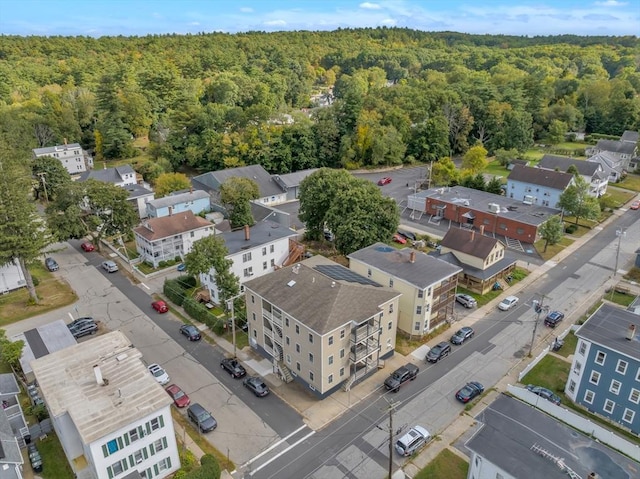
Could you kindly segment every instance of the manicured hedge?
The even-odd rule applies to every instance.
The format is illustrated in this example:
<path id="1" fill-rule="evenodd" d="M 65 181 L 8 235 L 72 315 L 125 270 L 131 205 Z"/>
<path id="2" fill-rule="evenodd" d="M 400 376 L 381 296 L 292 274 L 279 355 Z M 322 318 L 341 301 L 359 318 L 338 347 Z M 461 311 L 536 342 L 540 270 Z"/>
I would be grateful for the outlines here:
<path id="1" fill-rule="evenodd" d="M 164 284 L 163 291 L 167 298 L 178 306 L 182 306 L 186 296 L 186 292 L 181 285 L 179 281 L 171 279 L 167 279 Z"/>

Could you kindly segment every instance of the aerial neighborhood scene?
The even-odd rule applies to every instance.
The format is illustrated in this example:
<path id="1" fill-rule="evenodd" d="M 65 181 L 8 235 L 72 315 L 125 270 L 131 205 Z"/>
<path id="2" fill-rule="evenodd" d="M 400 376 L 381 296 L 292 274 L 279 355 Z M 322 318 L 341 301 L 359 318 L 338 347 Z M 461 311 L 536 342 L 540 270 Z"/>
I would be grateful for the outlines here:
<path id="1" fill-rule="evenodd" d="M 114 1 L 0 0 L 0 479 L 533 479 L 640 479 L 640 0 L 575 3 L 427 2 L 419 0 L 294 2 Z"/>

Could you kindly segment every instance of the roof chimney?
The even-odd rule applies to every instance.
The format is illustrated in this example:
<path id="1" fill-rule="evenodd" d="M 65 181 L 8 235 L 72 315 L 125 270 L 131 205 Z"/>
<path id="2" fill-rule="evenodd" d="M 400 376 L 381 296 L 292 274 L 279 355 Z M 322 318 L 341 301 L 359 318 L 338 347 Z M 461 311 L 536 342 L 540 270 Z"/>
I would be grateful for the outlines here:
<path id="1" fill-rule="evenodd" d="M 248 241 L 250 240 L 250 229 L 249 225 L 244 225 L 245 240 Z"/>
<path id="2" fill-rule="evenodd" d="M 410 263 L 415 263 L 416 254 L 417 253 L 413 250 L 410 251 L 409 259 Z"/>
<path id="3" fill-rule="evenodd" d="M 483 235 L 484 233 L 484 225 L 482 225 L 479 227 L 480 233 L 480 235 Z"/>
<path id="4" fill-rule="evenodd" d="M 67 145 L 67 138 L 63 138 L 64 144 L 65 145 Z"/>
<path id="5" fill-rule="evenodd" d="M 471 237 L 470 241 L 473 242 L 475 237 L 475 230 L 471 230 Z"/>
<path id="6" fill-rule="evenodd" d="M 168 209 L 168 215 L 171 216 L 172 216 L 173 211 L 173 207 L 171 206 L 169 206 Z"/>
<path id="7" fill-rule="evenodd" d="M 630 341 L 634 339 L 636 327 L 634 324 L 630 324 L 628 330 L 627 329 L 626 339 Z"/>
<path id="8" fill-rule="evenodd" d="M 103 386 L 107 384 L 107 383 L 102 376 L 102 374 L 99 365 L 95 365 L 94 364 L 93 369 L 97 384 L 101 386 Z"/>

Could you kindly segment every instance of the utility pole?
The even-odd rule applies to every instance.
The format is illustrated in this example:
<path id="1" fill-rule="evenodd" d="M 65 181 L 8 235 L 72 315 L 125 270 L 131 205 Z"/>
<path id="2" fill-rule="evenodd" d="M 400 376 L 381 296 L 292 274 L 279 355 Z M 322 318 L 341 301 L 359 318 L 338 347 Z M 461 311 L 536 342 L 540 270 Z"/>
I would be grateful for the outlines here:
<path id="1" fill-rule="evenodd" d="M 235 359 L 237 350 L 236 347 L 236 331 L 235 316 L 235 312 L 234 303 L 236 299 L 244 295 L 244 293 L 240 293 L 227 300 L 227 307 L 230 309 L 231 313 L 232 338 L 233 348 L 233 356 Z"/>
<path id="2" fill-rule="evenodd" d="M 392 479 L 393 469 L 393 420 L 394 404 L 390 402 L 388 411 L 389 413 L 389 451 L 388 474 L 388 479 Z"/>
<path id="3" fill-rule="evenodd" d="M 618 241 L 616 259 L 615 263 L 614 276 L 615 277 L 617 273 L 618 267 L 621 242 L 622 237 L 626 236 L 626 228 L 620 227 L 616 229 L 616 234 L 618 237 Z"/>
<path id="4" fill-rule="evenodd" d="M 539 303 L 537 303 L 536 312 L 536 318 L 534 324 L 533 332 L 529 350 L 528 356 L 531 357 L 536 334 L 539 321 L 540 315 L 544 310 L 544 303 L 543 305 L 545 299 L 549 299 L 545 294 L 539 293 L 541 299 Z"/>

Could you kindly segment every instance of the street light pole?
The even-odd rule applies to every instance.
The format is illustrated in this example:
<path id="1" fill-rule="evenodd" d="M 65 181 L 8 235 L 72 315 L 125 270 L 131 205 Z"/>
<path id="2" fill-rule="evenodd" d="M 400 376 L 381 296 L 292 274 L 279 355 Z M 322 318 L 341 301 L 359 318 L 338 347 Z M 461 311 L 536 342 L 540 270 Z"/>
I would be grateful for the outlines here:
<path id="1" fill-rule="evenodd" d="M 618 268 L 620 250 L 621 244 L 621 240 L 623 236 L 626 236 L 626 228 L 619 227 L 616 231 L 616 235 L 618 236 L 618 241 L 616 257 L 614 273 L 614 277 L 616 276 Z"/>
<path id="2" fill-rule="evenodd" d="M 236 345 L 236 333 L 235 314 L 234 301 L 238 298 L 245 295 L 244 293 L 240 293 L 227 300 L 227 307 L 230 308 L 231 312 L 232 337 L 233 349 L 233 356 L 235 359 L 237 350 Z"/>
<path id="3" fill-rule="evenodd" d="M 540 315 L 543 311 L 544 306 L 543 305 L 545 297 L 547 298 L 544 294 L 540 294 L 541 298 L 540 302 L 537 304 L 536 311 L 536 317 L 533 330 L 528 356 L 531 357 L 536 334 L 539 321 Z"/>

